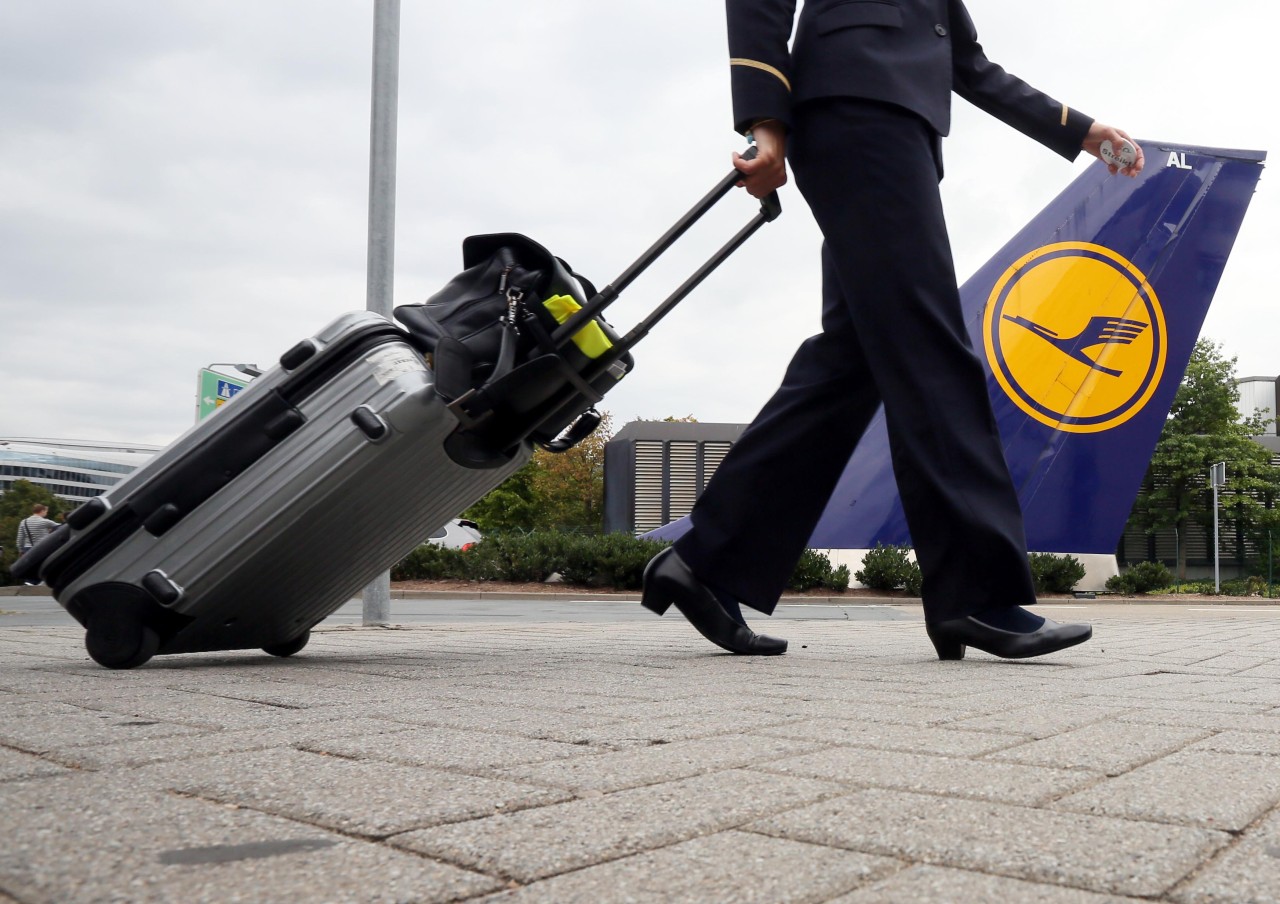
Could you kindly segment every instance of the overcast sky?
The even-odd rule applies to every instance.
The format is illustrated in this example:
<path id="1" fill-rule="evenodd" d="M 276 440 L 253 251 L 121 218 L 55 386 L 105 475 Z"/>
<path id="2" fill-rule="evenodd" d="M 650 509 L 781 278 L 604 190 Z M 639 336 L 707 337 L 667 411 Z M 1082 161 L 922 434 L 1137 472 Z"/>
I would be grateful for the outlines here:
<path id="1" fill-rule="evenodd" d="M 0 0 L 0 435 L 168 443 L 194 420 L 197 370 L 211 362 L 269 363 L 343 311 L 365 307 L 372 0 Z M 732 133 L 721 0 L 470 0 L 454 3 L 402 0 L 395 297 L 398 305 L 421 301 L 459 270 L 461 238 L 473 233 L 520 230 L 547 245 L 600 285 L 609 281 L 726 171 L 740 140 Z M 1043 3 L 1026 0 L 968 0 L 988 56 L 1053 96 L 1142 138 L 1277 152 L 1280 134 L 1272 96 L 1280 76 L 1274 44 L 1280 13 L 1274 0 Z M 783 191 L 784 213 L 677 310 L 637 351 L 637 370 L 605 401 L 618 426 L 634 418 L 692 415 L 703 421 L 745 422 L 774 389 L 797 342 L 818 329 L 818 234 L 797 192 Z M 1071 164 L 957 100 L 943 189 L 959 275 L 966 278 L 1087 164 Z M 1264 174 L 1204 329 L 1247 375 L 1280 375 L 1280 317 L 1273 264 L 1280 241 L 1280 185 Z M 625 328 L 755 210 L 740 191 L 620 301 L 610 319 Z"/>

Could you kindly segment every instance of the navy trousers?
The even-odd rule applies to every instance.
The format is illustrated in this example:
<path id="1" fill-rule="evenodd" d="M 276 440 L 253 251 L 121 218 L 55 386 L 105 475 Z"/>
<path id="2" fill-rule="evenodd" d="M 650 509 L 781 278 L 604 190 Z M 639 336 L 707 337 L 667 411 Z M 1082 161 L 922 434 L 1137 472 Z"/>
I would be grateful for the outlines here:
<path id="1" fill-rule="evenodd" d="M 941 170 L 936 132 L 915 114 L 887 104 L 842 98 L 807 103 L 796 109 L 788 147 L 791 171 L 824 236 L 822 332 L 801 343 L 778 389 L 716 471 L 692 513 L 692 529 L 676 542 L 677 550 L 701 580 L 762 612 L 771 613 L 859 440 L 880 404 L 884 404 L 894 472 L 923 579 L 925 618 L 935 621 L 964 616 L 992 606 L 1025 605 L 1035 602 L 1020 506 L 1004 459 L 982 368 L 965 329 L 938 186 Z"/>

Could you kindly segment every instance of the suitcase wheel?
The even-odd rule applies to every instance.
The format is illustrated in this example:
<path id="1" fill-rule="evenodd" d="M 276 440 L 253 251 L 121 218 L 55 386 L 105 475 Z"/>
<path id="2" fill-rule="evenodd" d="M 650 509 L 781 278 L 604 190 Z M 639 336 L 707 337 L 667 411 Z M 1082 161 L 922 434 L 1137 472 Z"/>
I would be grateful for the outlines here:
<path id="1" fill-rule="evenodd" d="M 294 655 L 305 647 L 311 635 L 309 630 L 292 639 L 284 642 L 268 645 L 263 647 L 264 652 L 277 657 L 288 657 Z"/>
<path id="2" fill-rule="evenodd" d="M 159 635 L 153 629 L 137 623 L 130 624 L 113 621 L 103 625 L 100 620 L 91 618 L 87 630 L 85 642 L 88 653 L 95 662 L 109 669 L 132 669 L 145 663 L 155 655 L 160 644 Z"/>

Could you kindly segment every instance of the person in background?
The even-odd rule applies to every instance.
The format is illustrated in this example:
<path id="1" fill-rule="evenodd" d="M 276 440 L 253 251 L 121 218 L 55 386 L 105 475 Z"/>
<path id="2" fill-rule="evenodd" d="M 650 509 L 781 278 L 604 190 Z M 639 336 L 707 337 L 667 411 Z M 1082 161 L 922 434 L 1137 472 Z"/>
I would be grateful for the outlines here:
<path id="1" fill-rule="evenodd" d="M 33 507 L 31 515 L 19 523 L 16 540 L 19 557 L 23 555 L 42 540 L 51 532 L 59 526 L 57 522 L 47 517 L 48 506 L 38 502 Z M 27 585 L 36 585 L 39 581 L 28 581 Z"/>

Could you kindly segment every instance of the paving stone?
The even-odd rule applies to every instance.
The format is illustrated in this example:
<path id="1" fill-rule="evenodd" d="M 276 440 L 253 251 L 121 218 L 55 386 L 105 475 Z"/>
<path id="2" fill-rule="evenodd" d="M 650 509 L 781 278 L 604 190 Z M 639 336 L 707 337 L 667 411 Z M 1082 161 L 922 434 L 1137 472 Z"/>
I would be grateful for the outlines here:
<path id="1" fill-rule="evenodd" d="M 863 787 L 890 788 L 1031 805 L 1043 802 L 1095 781 L 1099 776 L 1086 772 L 1005 763 L 857 748 L 833 748 L 779 760 L 757 768 L 784 774 L 801 775 Z"/>
<path id="2" fill-rule="evenodd" d="M 129 768 L 236 752 L 244 752 L 275 747 L 321 745 L 329 740 L 353 736 L 364 738 L 380 738 L 394 733 L 411 730 L 410 726 L 376 719 L 336 718 L 320 722 L 289 722 L 271 727 L 209 732 L 201 734 L 123 742 L 62 750 L 48 755 L 53 759 L 67 766 L 92 769 Z"/>
<path id="3" fill-rule="evenodd" d="M 966 871 L 928 866 L 917 866 L 900 872 L 873 884 L 831 900 L 828 904 L 975 904 L 981 902 L 1020 904 L 1138 904 L 1142 899 L 1109 895 Z"/>
<path id="4" fill-rule="evenodd" d="M 358 761 L 288 749 L 273 749 L 197 760 L 187 764 L 169 764 L 161 782 L 176 791 L 231 804 L 253 808 L 299 821 L 372 837 L 380 837 L 438 823 L 479 817 L 507 810 L 543 805 L 569 798 L 564 792 L 490 779 L 368 761 Z"/>
<path id="5" fill-rule="evenodd" d="M 88 710 L 118 713 L 144 719 L 190 725 L 200 728 L 224 730 L 274 726 L 286 721 L 304 721 L 317 717 L 311 707 L 277 705 L 179 690 L 135 687 L 124 689 L 124 693 L 96 694 L 82 697 L 78 704 Z"/>
<path id="6" fill-rule="evenodd" d="M 1163 758 L 1121 776 L 1108 779 L 1091 788 L 1063 798 L 1056 806 L 1063 809 L 1144 820 L 1177 823 L 1231 830 L 1242 829 L 1280 802 L 1280 770 L 1275 762 L 1266 757 L 1220 753 L 1209 751 L 1184 751 Z M 1204 776 L 1213 776 L 1212 781 L 1204 781 Z"/>
<path id="7" fill-rule="evenodd" d="M 814 749 L 814 744 L 774 738 L 726 736 L 627 749 L 499 770 L 494 775 L 515 781 L 564 788 L 581 795 L 590 792 L 606 792 L 679 779 L 714 771 L 768 763 L 779 758 Z"/>
<path id="8" fill-rule="evenodd" d="M 1223 731 L 1189 746 L 1187 750 L 1209 750 L 1221 752 L 1271 756 L 1280 756 L 1280 733 L 1244 731 Z"/>
<path id="9" fill-rule="evenodd" d="M 982 754 L 1020 744 L 1025 739 L 1015 735 L 955 730 L 949 727 L 928 727 L 897 725 L 889 723 L 867 723 L 844 719 L 822 718 L 787 724 L 759 730 L 759 734 L 851 746 L 957 756 Z"/>
<path id="10" fill-rule="evenodd" d="M 392 843 L 450 862 L 525 882 L 578 869 L 729 828 L 761 816 L 840 793 L 839 786 L 817 781 L 732 770 L 519 812 L 492 816 L 483 820 L 439 826 L 394 837 Z"/>
<path id="11" fill-rule="evenodd" d="M 1247 682 L 1242 678 L 1238 684 L 1227 684 L 1220 692 L 1213 695 L 1211 699 L 1217 702 L 1273 707 L 1280 706 L 1280 689 L 1273 680 L 1259 679 L 1261 685 L 1252 688 L 1242 687 Z"/>
<path id="12" fill-rule="evenodd" d="M 198 735 L 206 730 L 188 725 L 139 718 L 116 713 L 79 710 L 75 712 L 61 712 L 53 718 L 7 718 L 0 722 L 0 743 L 37 753 L 46 753 L 126 740 Z"/>
<path id="13" fill-rule="evenodd" d="M 402 681 L 388 678 L 368 679 L 343 685 L 318 688 L 314 685 L 290 682 L 248 674 L 227 672 L 201 676 L 200 681 L 180 680 L 169 683 L 172 690 L 291 709 L 306 709 L 312 707 L 326 707 L 341 704 L 380 704 L 389 699 L 397 699 L 413 689 Z"/>
<path id="14" fill-rule="evenodd" d="M 1053 736 L 1069 730 L 1108 720 L 1123 712 L 1120 707 L 1092 706 L 1082 706 L 1059 701 L 1049 705 L 1039 704 L 1007 708 L 1001 712 L 958 721 L 951 724 L 949 728 L 1018 735 L 1026 735 L 1039 739 Z"/>
<path id="15" fill-rule="evenodd" d="M 1201 668 L 1248 677 L 1248 672 L 1260 666 L 1266 665 L 1274 662 L 1276 657 L 1262 654 L 1217 653 L 1197 662 L 1196 665 Z"/>
<path id="16" fill-rule="evenodd" d="M 717 694 L 713 695 L 699 694 L 689 699 L 684 697 L 673 699 L 668 696 L 657 700 L 600 698 L 601 702 L 592 704 L 582 711 L 587 714 L 601 717 L 601 721 L 643 721 L 668 718 L 678 718 L 704 713 L 721 713 L 750 708 L 743 706 L 740 695 Z"/>
<path id="17" fill-rule="evenodd" d="M 884 790 L 872 789 L 759 820 L 744 828 L 762 833 L 937 865 L 948 866 L 1113 894 L 1153 896 L 1164 892 L 1230 839 L 1228 834 L 1203 829 L 1147 823 Z"/>
<path id="18" fill-rule="evenodd" d="M 895 705 L 928 705 L 931 701 L 921 690 L 904 687 L 900 684 L 880 685 L 870 682 L 850 682 L 834 685 L 828 680 L 807 678 L 790 685 L 773 685 L 754 689 L 750 698 L 741 700 L 741 705 L 757 710 L 787 712 L 804 712 L 808 705 L 828 705 L 832 702 L 850 705 L 882 704 Z"/>
<path id="19" fill-rule="evenodd" d="M 1087 692 L 1090 688 L 1081 686 L 1079 695 L 1073 700 L 1080 705 L 1088 706 L 1097 705 L 1103 701 L 1110 706 L 1126 705 L 1129 711 L 1136 713 L 1151 711 L 1156 712 L 1175 708 L 1181 712 L 1249 716 L 1266 712 L 1268 707 L 1264 705 L 1225 702 L 1211 699 L 1180 699 L 1176 700 L 1150 699 L 1131 699 L 1123 695 L 1105 696 Z M 1117 717 L 1122 721 L 1126 720 L 1128 712 Z"/>
<path id="20" fill-rule="evenodd" d="M 298 745 L 304 749 L 356 759 L 378 760 L 412 766 L 425 766 L 469 772 L 491 772 L 513 766 L 594 754 L 599 752 L 579 745 L 507 735 L 440 727 L 414 727 L 399 725 L 396 733 L 371 736 L 351 736 L 303 742 Z"/>
<path id="21" fill-rule="evenodd" d="M 951 722 L 959 718 L 957 711 L 951 707 L 933 702 L 901 703 L 872 702 L 837 700 L 820 700 L 816 701 L 804 701 L 799 704 L 771 707 L 765 710 L 776 718 L 785 716 L 791 720 L 830 716 L 835 708 L 842 718 L 852 721 L 885 723 L 909 726 L 933 726 Z"/>
<path id="22" fill-rule="evenodd" d="M 1087 769 L 1112 775 L 1119 774 L 1143 763 L 1207 737 L 1210 732 L 1188 727 L 1140 725 L 1109 721 L 1085 726 L 1048 738 L 989 754 L 988 759 L 1051 767 Z"/>
<path id="23" fill-rule="evenodd" d="M 444 902 L 500 888 L 500 883 L 475 873 L 281 818 L 158 792 L 141 791 L 124 781 L 85 774 L 6 786 L 0 819 L 5 843 L 0 848 L 0 886 L 26 904 L 100 902 L 215 904 L 237 901 L 296 901 Z"/>
<path id="24" fill-rule="evenodd" d="M 0 747 L 0 782 L 19 779 L 63 774 L 69 771 L 62 766 L 31 754 L 3 747 Z"/>
<path id="25" fill-rule="evenodd" d="M 1280 900 L 1280 811 L 1247 832 L 1239 841 L 1172 894 L 1170 899 L 1186 904 L 1277 904 Z"/>
<path id="26" fill-rule="evenodd" d="M 574 728 L 551 730 L 549 737 L 571 743 L 610 747 L 642 746 L 745 732 L 754 732 L 793 721 L 793 717 L 730 709 L 720 712 L 637 720 L 618 720 L 596 725 L 586 724 Z"/>
<path id="27" fill-rule="evenodd" d="M 24 695 L 13 695 L 13 697 L 0 700 L 0 731 L 5 725 L 29 716 L 44 718 L 60 716 L 85 716 L 86 710 L 68 703 L 54 700 L 31 699 Z"/>
<path id="28" fill-rule="evenodd" d="M 1218 706 L 1210 706 L 1205 710 L 1183 707 L 1176 709 L 1155 708 L 1131 711 L 1117 717 L 1117 721 L 1132 724 L 1198 727 L 1222 731 L 1239 730 L 1280 734 L 1280 713 L 1260 712 L 1231 712 L 1226 704 Z"/>
<path id="29" fill-rule="evenodd" d="M 1205 699 L 1227 692 L 1239 693 L 1259 687 L 1264 683 L 1254 679 L 1231 679 L 1187 672 L 1160 669 L 1150 674 L 1108 680 L 1101 691 L 1112 694 L 1119 694 L 1132 701 L 1171 701 Z"/>
<path id="30" fill-rule="evenodd" d="M 702 904 L 719 901 L 740 904 L 799 904 L 828 901 L 829 897 L 902 867 L 901 863 L 892 859 L 745 833 L 727 831 L 550 878 L 529 886 L 482 899 L 485 904 L 543 902 L 562 904 L 599 904 L 606 901 L 633 904 Z"/>
<path id="31" fill-rule="evenodd" d="M 558 712 L 550 710 L 525 710 L 490 704 L 468 704 L 457 701 L 445 706 L 438 701 L 408 700 L 393 705 L 370 706 L 369 715 L 409 724 L 431 725 L 518 735 L 536 739 L 560 740 L 573 744 L 578 738 L 578 732 L 587 732 L 612 720 L 595 714 Z"/>

